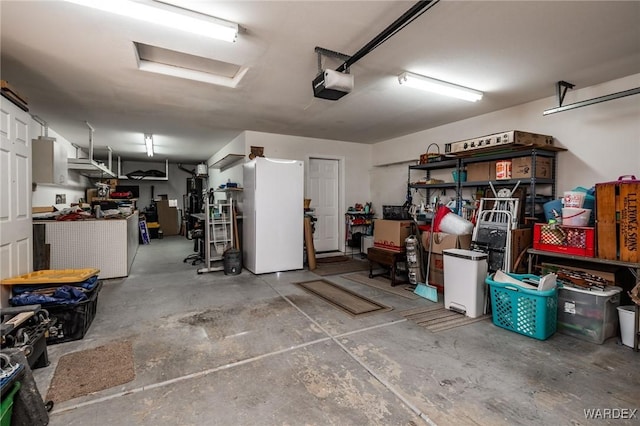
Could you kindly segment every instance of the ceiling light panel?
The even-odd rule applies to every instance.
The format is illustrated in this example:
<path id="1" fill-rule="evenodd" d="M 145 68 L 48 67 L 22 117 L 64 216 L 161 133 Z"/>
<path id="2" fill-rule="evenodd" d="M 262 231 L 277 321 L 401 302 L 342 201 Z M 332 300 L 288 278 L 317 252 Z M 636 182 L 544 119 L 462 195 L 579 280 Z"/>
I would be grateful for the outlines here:
<path id="1" fill-rule="evenodd" d="M 239 26 L 235 23 L 160 2 L 145 2 L 126 0 L 66 0 L 69 2 L 124 16 L 182 31 L 216 39 L 232 42 L 236 39 Z"/>

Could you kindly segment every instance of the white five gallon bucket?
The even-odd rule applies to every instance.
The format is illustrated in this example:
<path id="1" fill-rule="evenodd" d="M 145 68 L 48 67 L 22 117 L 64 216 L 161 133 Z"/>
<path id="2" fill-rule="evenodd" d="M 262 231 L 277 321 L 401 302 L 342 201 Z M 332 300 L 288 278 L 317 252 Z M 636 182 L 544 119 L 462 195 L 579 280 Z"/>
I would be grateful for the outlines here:
<path id="1" fill-rule="evenodd" d="M 584 227 L 588 225 L 589 220 L 591 213 L 591 209 L 573 208 L 562 208 L 562 224 L 566 226 L 571 226 Z"/>
<path id="2" fill-rule="evenodd" d="M 630 305 L 628 306 L 621 306 L 617 307 L 619 316 L 619 321 L 622 341 L 623 345 L 633 348 L 634 344 L 634 327 L 636 319 L 635 316 L 635 306 Z"/>

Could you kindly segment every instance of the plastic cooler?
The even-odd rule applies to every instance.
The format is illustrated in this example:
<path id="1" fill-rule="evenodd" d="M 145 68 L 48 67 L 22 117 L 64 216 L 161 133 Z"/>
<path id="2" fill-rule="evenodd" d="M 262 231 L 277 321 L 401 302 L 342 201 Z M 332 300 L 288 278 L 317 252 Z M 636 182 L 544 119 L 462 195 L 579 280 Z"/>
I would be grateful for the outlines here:
<path id="1" fill-rule="evenodd" d="M 526 336 L 542 340 L 546 339 L 555 333 L 557 325 L 557 289 L 542 291 L 527 289 L 514 284 L 499 283 L 493 280 L 493 274 L 486 278 L 486 282 L 489 286 L 492 306 L 492 312 L 493 322 L 496 326 L 522 334 Z M 528 279 L 539 280 L 539 276 L 528 274 L 507 274 L 516 279 L 521 280 Z"/>
<path id="2" fill-rule="evenodd" d="M 606 339 L 616 336 L 618 327 L 618 317 L 617 308 L 620 303 L 620 294 L 622 290 L 620 287 L 609 286 L 606 291 L 593 291 L 564 286 L 558 290 L 558 331 L 593 343 L 602 344 Z"/>

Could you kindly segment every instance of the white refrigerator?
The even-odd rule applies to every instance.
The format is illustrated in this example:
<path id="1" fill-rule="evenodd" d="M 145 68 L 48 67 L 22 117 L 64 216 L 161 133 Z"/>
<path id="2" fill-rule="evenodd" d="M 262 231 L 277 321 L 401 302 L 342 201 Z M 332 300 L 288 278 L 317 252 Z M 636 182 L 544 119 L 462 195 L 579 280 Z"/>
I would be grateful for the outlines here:
<path id="1" fill-rule="evenodd" d="M 304 163 L 300 161 L 258 157 L 243 165 L 243 259 L 244 267 L 255 274 L 259 274 L 299 269 L 303 269 L 304 183 Z"/>

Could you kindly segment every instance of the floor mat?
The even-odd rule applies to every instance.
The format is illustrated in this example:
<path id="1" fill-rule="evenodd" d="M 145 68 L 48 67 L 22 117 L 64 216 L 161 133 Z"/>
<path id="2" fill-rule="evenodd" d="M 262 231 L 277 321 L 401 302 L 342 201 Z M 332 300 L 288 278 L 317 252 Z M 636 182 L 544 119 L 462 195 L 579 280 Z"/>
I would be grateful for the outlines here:
<path id="1" fill-rule="evenodd" d="M 370 269 L 368 261 L 349 258 L 345 261 L 343 261 L 328 263 L 317 263 L 317 267 L 312 271 L 318 275 L 323 276 L 342 274 L 353 272 L 361 271 Z"/>
<path id="2" fill-rule="evenodd" d="M 411 321 L 433 332 L 438 332 L 489 319 L 492 315 L 485 315 L 475 318 L 471 318 L 459 313 L 445 309 L 442 304 L 435 304 L 426 307 L 416 308 L 400 312 L 401 315 Z"/>
<path id="3" fill-rule="evenodd" d="M 393 294 L 409 299 L 415 300 L 421 297 L 413 292 L 415 286 L 408 284 L 404 284 L 393 287 L 391 286 L 391 282 L 388 278 L 379 277 L 369 278 L 369 271 L 364 272 L 358 272 L 345 275 L 341 275 L 341 277 L 353 281 Z"/>
<path id="4" fill-rule="evenodd" d="M 392 308 L 369 299 L 338 285 L 325 280 L 312 280 L 314 281 L 298 282 L 296 285 L 317 296 L 343 311 L 353 316 L 384 312 L 392 310 Z"/>
<path id="5" fill-rule="evenodd" d="M 46 399 L 58 403 L 130 382 L 135 378 L 132 345 L 132 341 L 117 341 L 100 347 L 71 353 L 61 357 L 56 368 Z"/>
<path id="6" fill-rule="evenodd" d="M 322 257 L 317 257 L 316 260 L 317 263 L 329 263 L 344 262 L 349 260 L 351 259 L 347 256 L 341 255 L 336 255 L 338 256 Z"/>

